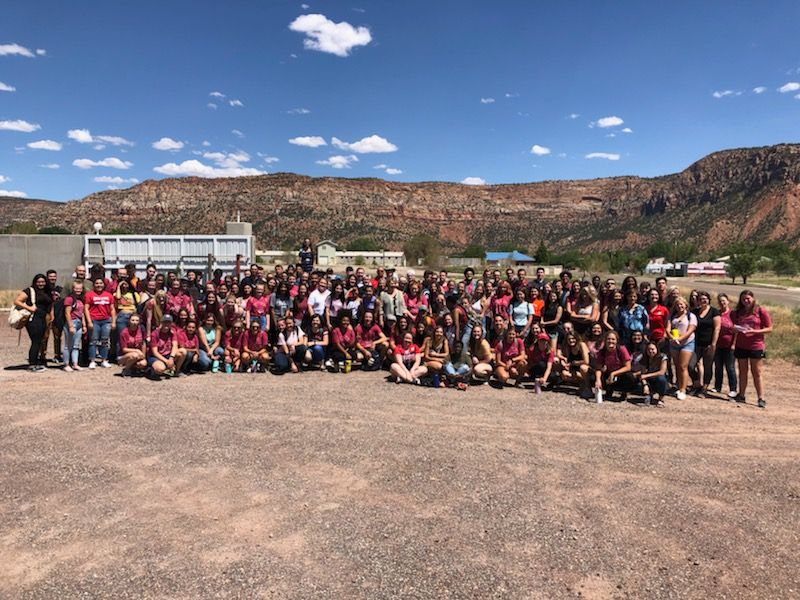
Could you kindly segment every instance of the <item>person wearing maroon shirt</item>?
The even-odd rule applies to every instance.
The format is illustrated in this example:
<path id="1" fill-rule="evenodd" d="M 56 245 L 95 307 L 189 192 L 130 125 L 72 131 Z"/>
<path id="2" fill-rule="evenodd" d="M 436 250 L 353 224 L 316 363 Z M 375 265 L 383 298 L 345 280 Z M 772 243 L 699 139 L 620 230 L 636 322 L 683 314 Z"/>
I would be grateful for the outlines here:
<path id="1" fill-rule="evenodd" d="M 171 315 L 167 314 L 162 318 L 161 323 L 158 329 L 154 330 L 151 336 L 149 347 L 150 356 L 148 359 L 148 363 L 155 378 L 160 378 L 161 375 L 175 376 L 176 359 L 180 352 L 178 346 L 176 333 L 173 327 L 173 319 Z"/>
<path id="2" fill-rule="evenodd" d="M 192 298 L 181 289 L 181 282 L 177 278 L 171 281 L 169 292 L 167 294 L 167 311 L 176 319 L 181 309 L 184 308 L 188 311 L 190 317 L 194 317 L 195 313 Z"/>
<path id="3" fill-rule="evenodd" d="M 356 344 L 356 335 L 354 330 L 350 324 L 350 315 L 345 312 L 339 315 L 339 325 L 332 330 L 331 339 L 331 358 L 324 364 L 329 370 L 340 371 L 346 366 L 346 362 L 357 359 L 358 355 Z"/>
<path id="4" fill-rule="evenodd" d="M 753 381 L 758 397 L 758 405 L 761 409 L 766 407 L 762 378 L 762 365 L 765 354 L 765 334 L 772 332 L 773 327 L 770 315 L 763 307 L 759 306 L 751 290 L 743 290 L 740 294 L 736 309 L 731 314 L 731 320 L 737 333 L 735 340 L 735 346 L 734 355 L 738 362 L 740 390 L 736 400 L 741 403 L 745 403 L 745 395 L 748 383 L 748 368 L 752 375 Z"/>
<path id="5" fill-rule="evenodd" d="M 636 382 L 631 372 L 631 358 L 629 352 L 619 341 L 619 334 L 614 331 L 608 331 L 605 335 L 603 345 L 596 358 L 595 383 L 595 402 L 601 402 L 603 393 L 606 392 L 608 401 L 612 398 L 614 390 L 622 390 L 622 402 L 627 398 L 627 391 L 636 388 Z"/>
<path id="6" fill-rule="evenodd" d="M 422 354 L 420 349 L 413 341 L 413 336 L 410 332 L 403 335 L 401 343 L 397 345 L 394 351 L 394 361 L 390 367 L 390 372 L 394 377 L 396 383 L 405 382 L 420 385 L 420 378 L 427 374 L 427 368 L 421 364 L 422 360 Z"/>
<path id="7" fill-rule="evenodd" d="M 115 301 L 113 295 L 105 289 L 105 281 L 101 278 L 94 279 L 93 291 L 88 292 L 85 296 L 84 308 L 87 321 L 87 326 L 91 335 L 91 339 L 88 351 L 89 363 L 89 368 L 93 370 L 96 366 L 96 357 L 98 349 L 102 360 L 101 366 L 107 368 L 111 366 L 108 362 L 111 332 L 116 328 L 116 318 Z"/>
<path id="8" fill-rule="evenodd" d="M 259 320 L 255 319 L 250 322 L 249 330 L 243 335 L 241 358 L 243 365 L 247 365 L 247 372 L 267 371 L 270 361 L 269 346 L 269 340 L 267 332 L 260 329 L 260 325 Z"/>
<path id="9" fill-rule="evenodd" d="M 546 386 L 550 380 L 553 374 L 553 365 L 555 361 L 555 353 L 551 348 L 550 337 L 546 332 L 541 332 L 535 336 L 534 341 L 527 350 L 526 359 L 529 377 L 541 387 Z"/>
<path id="10" fill-rule="evenodd" d="M 242 349 L 245 335 L 243 322 L 238 318 L 232 324 L 230 329 L 225 333 L 224 340 L 224 360 L 226 373 L 230 374 L 235 371 L 239 371 L 241 367 Z"/>
<path id="11" fill-rule="evenodd" d="M 495 365 L 494 376 L 501 385 L 505 385 L 509 379 L 514 379 L 516 387 L 521 384 L 522 376 L 527 373 L 527 360 L 523 339 L 517 335 L 516 330 L 512 327 L 507 329 L 504 338 L 497 343 L 494 349 L 495 355 Z M 549 346 L 549 336 L 541 334 L 547 336 L 548 348 Z"/>
<path id="12" fill-rule="evenodd" d="M 134 371 L 139 372 L 144 371 L 147 367 L 146 349 L 144 335 L 141 325 L 141 316 L 137 313 L 131 314 L 131 316 L 125 328 L 120 332 L 119 336 L 118 353 L 117 362 L 123 368 L 122 375 L 124 376 L 131 375 Z"/>
<path id="13" fill-rule="evenodd" d="M 385 359 L 389 346 L 388 339 L 375 321 L 372 311 L 368 311 L 363 314 L 362 322 L 357 325 L 355 329 L 356 339 L 356 347 L 363 360 L 363 368 L 366 370 L 377 370 Z"/>
<path id="14" fill-rule="evenodd" d="M 186 324 L 185 328 L 179 328 L 176 333 L 179 350 L 179 355 L 176 361 L 176 372 L 179 374 L 188 374 L 192 369 L 197 367 L 199 362 L 199 356 L 200 342 L 197 333 L 197 323 L 191 318 Z"/>
<path id="15" fill-rule="evenodd" d="M 735 367 L 734 350 L 735 340 L 737 332 L 731 319 L 731 307 L 729 297 L 724 293 L 719 293 L 717 298 L 720 314 L 720 331 L 714 357 L 714 369 L 715 385 L 711 391 L 717 393 L 722 392 L 723 374 L 723 368 L 727 374 L 729 388 L 728 397 L 734 400 L 738 395 L 738 384 Z"/>
<path id="16" fill-rule="evenodd" d="M 260 283 L 255 286 L 253 295 L 247 301 L 245 306 L 246 316 L 246 324 L 249 332 L 251 321 L 256 320 L 259 324 L 261 331 L 269 331 L 270 327 L 269 314 L 269 310 L 270 300 L 269 296 L 265 295 L 265 285 Z"/>

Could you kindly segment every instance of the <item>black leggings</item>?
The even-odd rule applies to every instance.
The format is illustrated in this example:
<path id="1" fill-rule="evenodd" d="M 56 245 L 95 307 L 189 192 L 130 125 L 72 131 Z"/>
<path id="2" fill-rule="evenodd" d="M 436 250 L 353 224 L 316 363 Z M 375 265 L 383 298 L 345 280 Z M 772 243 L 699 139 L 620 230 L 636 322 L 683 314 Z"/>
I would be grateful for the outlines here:
<path id="1" fill-rule="evenodd" d="M 34 314 L 26 325 L 26 329 L 31 341 L 28 357 L 28 361 L 30 365 L 45 364 L 40 357 L 41 346 L 46 329 L 46 325 L 44 316 Z"/>
<path id="2" fill-rule="evenodd" d="M 279 373 L 285 373 L 289 371 L 291 367 L 288 355 L 282 352 L 276 352 L 274 356 L 275 370 Z M 295 364 L 299 367 L 304 360 L 306 349 L 306 345 L 297 345 L 294 352 L 291 357 Z"/>

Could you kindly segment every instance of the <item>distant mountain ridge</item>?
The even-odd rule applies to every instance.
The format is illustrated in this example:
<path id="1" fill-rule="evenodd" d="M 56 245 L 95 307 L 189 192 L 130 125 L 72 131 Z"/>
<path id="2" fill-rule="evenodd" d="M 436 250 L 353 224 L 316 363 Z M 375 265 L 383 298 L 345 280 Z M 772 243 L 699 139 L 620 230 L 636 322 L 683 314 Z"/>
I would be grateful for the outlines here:
<path id="1" fill-rule="evenodd" d="M 679 173 L 647 179 L 633 176 L 478 186 L 437 182 L 403 183 L 374 179 L 316 178 L 288 173 L 250 177 L 215 179 L 189 178 L 149 180 L 128 189 L 98 192 L 79 200 L 63 203 L 17 199 L 0 199 L 0 228 L 14 221 L 34 221 L 39 227 L 57 225 L 75 232 L 90 232 L 92 223 L 101 220 L 106 231 L 116 227 L 143 233 L 216 233 L 224 230 L 224 222 L 238 215 L 252 223 L 261 248 L 270 248 L 308 236 L 319 240 L 327 237 L 343 243 L 366 235 L 388 249 L 399 249 L 405 240 L 420 232 L 436 236 L 446 250 L 457 250 L 473 243 L 493 247 L 505 242 L 515 242 L 532 249 L 542 238 L 551 249 L 562 250 L 573 248 L 592 250 L 637 249 L 659 239 L 693 240 L 708 251 L 737 240 L 766 241 L 781 240 L 795 247 L 800 245 L 800 144 L 782 144 L 774 146 L 720 151 L 704 157 Z"/>

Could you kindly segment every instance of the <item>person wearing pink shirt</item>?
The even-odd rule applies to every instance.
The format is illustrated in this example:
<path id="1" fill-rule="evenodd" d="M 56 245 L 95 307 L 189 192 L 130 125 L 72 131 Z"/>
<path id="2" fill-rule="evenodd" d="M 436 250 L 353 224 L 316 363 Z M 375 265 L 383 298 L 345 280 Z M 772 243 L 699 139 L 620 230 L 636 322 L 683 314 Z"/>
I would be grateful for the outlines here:
<path id="1" fill-rule="evenodd" d="M 723 368 L 727 376 L 729 389 L 728 398 L 735 399 L 738 395 L 738 385 L 734 353 L 735 340 L 737 332 L 731 318 L 731 307 L 729 297 L 724 292 L 717 295 L 720 318 L 720 330 L 714 357 L 714 372 L 715 384 L 711 391 L 717 393 L 722 392 L 723 374 Z"/>
<path id="2" fill-rule="evenodd" d="M 270 327 L 270 316 L 269 311 L 270 301 L 269 297 L 265 295 L 265 285 L 260 283 L 255 286 L 253 295 L 247 301 L 245 306 L 247 331 L 249 331 L 251 322 L 254 320 L 258 322 L 261 331 L 269 331 Z"/>
<path id="3" fill-rule="evenodd" d="M 260 329 L 260 325 L 258 320 L 252 320 L 250 324 L 249 328 L 244 334 L 242 342 L 242 349 L 241 356 L 242 362 L 247 368 L 247 372 L 267 371 L 270 361 L 269 346 L 269 341 L 267 332 Z"/>
<path id="4" fill-rule="evenodd" d="M 176 318 L 182 308 L 185 308 L 191 317 L 195 316 L 194 306 L 191 297 L 182 290 L 180 281 L 177 279 L 173 279 L 170 285 L 170 288 L 166 296 L 166 304 L 167 312 Z"/>
<path id="5" fill-rule="evenodd" d="M 94 369 L 96 365 L 96 358 L 98 350 L 102 361 L 101 366 L 107 368 L 111 366 L 108 362 L 108 356 L 110 345 L 110 337 L 116 326 L 116 314 L 114 295 L 105 289 L 105 281 L 101 278 L 94 279 L 93 290 L 85 294 L 84 309 L 91 339 L 88 351 L 90 369 Z"/>
<path id="6" fill-rule="evenodd" d="M 239 371 L 241 367 L 242 351 L 245 335 L 243 322 L 240 320 L 236 320 L 225 334 L 224 339 L 224 353 L 225 371 L 229 374 L 235 371 Z"/>
<path id="7" fill-rule="evenodd" d="M 134 313 L 130 317 L 126 326 L 119 334 L 118 354 L 117 361 L 122 368 L 122 372 L 123 376 L 130 375 L 135 372 L 139 372 L 143 371 L 147 368 L 147 364 L 145 340 L 143 331 L 141 327 L 141 318 L 138 313 Z"/>
<path id="8" fill-rule="evenodd" d="M 151 336 L 149 347 L 150 356 L 148 362 L 154 377 L 159 379 L 161 375 L 173 376 L 176 375 L 176 360 L 179 355 L 179 350 L 176 332 L 173 326 L 173 319 L 171 315 L 167 314 L 162 317 L 161 323 L 158 329 L 154 330 Z"/>
<path id="9" fill-rule="evenodd" d="M 757 394 L 759 408 L 766 408 L 766 402 L 763 391 L 762 368 L 763 360 L 766 354 L 765 339 L 765 334 L 772 332 L 773 327 L 769 313 L 762 307 L 757 302 L 752 291 L 744 289 L 740 294 L 738 303 L 735 310 L 731 314 L 731 320 L 736 331 L 734 355 L 738 362 L 739 378 L 739 394 L 736 398 L 737 402 L 744 403 L 748 382 L 748 370 L 750 371 Z"/>
<path id="10" fill-rule="evenodd" d="M 179 355 L 176 361 L 176 372 L 179 374 L 189 374 L 193 368 L 197 368 L 199 364 L 199 359 L 200 341 L 197 332 L 197 323 L 192 318 L 186 323 L 185 328 L 178 328 L 176 334 L 179 351 Z"/>

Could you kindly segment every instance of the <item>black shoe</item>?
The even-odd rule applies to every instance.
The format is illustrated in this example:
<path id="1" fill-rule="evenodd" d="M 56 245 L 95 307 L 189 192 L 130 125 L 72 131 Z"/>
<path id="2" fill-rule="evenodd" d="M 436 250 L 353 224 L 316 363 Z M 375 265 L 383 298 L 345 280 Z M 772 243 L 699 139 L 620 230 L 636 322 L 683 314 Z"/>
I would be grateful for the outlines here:
<path id="1" fill-rule="evenodd" d="M 766 408 L 766 403 L 765 399 L 761 398 L 759 399 L 758 400 L 758 407 L 764 409 Z"/>
<path id="2" fill-rule="evenodd" d="M 746 404 L 746 400 L 744 396 L 740 394 L 738 394 L 735 398 L 735 400 L 737 403 Z"/>

